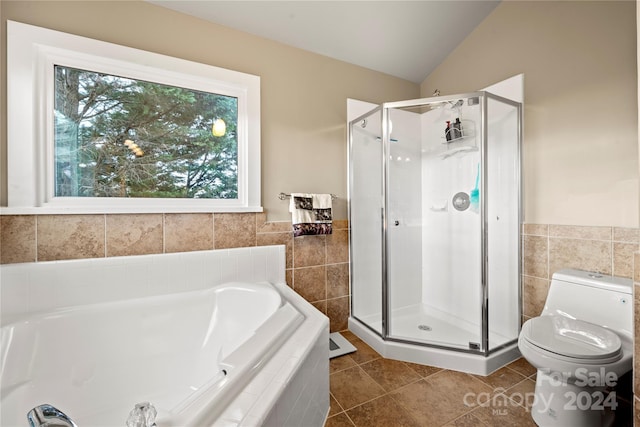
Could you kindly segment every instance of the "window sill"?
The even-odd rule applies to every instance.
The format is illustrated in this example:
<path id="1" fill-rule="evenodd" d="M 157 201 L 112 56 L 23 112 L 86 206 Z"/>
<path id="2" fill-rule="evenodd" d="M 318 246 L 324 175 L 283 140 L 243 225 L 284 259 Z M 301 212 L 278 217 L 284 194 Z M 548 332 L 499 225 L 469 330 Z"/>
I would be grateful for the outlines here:
<path id="1" fill-rule="evenodd" d="M 66 214 L 70 215 L 79 214 L 126 214 L 165 213 L 259 213 L 264 211 L 262 206 L 238 207 L 193 207 L 165 206 L 147 207 L 143 208 L 139 207 L 114 207 L 110 208 L 100 207 L 48 207 L 0 207 L 0 216 L 5 215 L 62 215 Z"/>

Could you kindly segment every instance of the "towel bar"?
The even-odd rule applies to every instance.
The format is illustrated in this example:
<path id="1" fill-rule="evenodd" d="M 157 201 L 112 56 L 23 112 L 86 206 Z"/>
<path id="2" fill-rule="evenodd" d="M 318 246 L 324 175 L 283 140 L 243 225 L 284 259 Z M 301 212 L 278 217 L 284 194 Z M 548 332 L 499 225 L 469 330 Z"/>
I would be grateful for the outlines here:
<path id="1" fill-rule="evenodd" d="M 280 200 L 284 200 L 287 198 L 291 197 L 291 194 L 287 194 L 282 192 L 280 193 L 279 193 L 278 197 Z M 334 200 L 338 198 L 338 196 L 334 194 L 331 194 L 331 199 Z"/>

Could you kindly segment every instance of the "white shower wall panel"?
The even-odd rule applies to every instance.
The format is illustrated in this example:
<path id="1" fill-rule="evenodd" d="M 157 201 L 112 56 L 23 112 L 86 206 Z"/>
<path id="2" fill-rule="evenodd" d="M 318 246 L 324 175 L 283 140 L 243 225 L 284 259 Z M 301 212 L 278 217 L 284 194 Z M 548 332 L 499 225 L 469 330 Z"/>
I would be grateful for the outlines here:
<path id="1" fill-rule="evenodd" d="M 359 317 L 365 317 L 372 316 L 381 323 L 382 309 L 382 197 L 381 185 L 382 177 L 381 167 L 382 163 L 382 146 L 375 128 L 380 119 L 378 114 L 377 120 L 370 120 L 372 131 L 354 126 L 353 135 L 351 185 L 360 191 L 350 194 L 350 204 L 352 227 L 351 234 L 351 263 L 352 291 L 357 297 L 352 300 L 352 305 L 353 314 Z"/>
<path id="2" fill-rule="evenodd" d="M 391 140 L 389 146 L 388 224 L 387 243 L 389 261 L 388 268 L 390 307 L 392 311 L 402 307 L 416 304 L 421 298 L 422 271 L 420 266 L 422 249 L 421 240 L 422 219 L 421 199 L 421 126 L 420 115 L 412 112 L 393 109 L 389 111 L 391 123 Z"/>
<path id="3" fill-rule="evenodd" d="M 454 121 L 459 111 L 470 134 L 479 123 L 479 106 L 464 107 L 457 111 L 445 107 L 422 114 L 422 212 L 423 218 L 422 241 L 422 304 L 436 308 L 441 312 L 447 313 L 451 321 L 467 322 L 475 327 L 479 339 L 481 330 L 481 224 L 478 210 L 470 208 L 459 212 L 453 207 L 452 200 L 456 193 L 463 192 L 469 195 L 475 185 L 480 159 L 479 149 L 480 136 L 476 134 L 459 142 L 447 143 L 444 137 L 447 120 Z"/>

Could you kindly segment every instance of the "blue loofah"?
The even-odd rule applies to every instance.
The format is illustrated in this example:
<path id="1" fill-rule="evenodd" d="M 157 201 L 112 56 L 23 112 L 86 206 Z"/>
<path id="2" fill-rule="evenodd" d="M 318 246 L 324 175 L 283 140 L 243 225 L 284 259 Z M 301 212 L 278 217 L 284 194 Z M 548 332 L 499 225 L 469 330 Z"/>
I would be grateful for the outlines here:
<path id="1" fill-rule="evenodd" d="M 478 185 L 479 187 L 480 169 L 480 165 L 478 164 L 475 184 L 475 188 L 470 191 L 470 207 L 472 211 L 477 212 L 478 212 L 479 208 L 479 190 Z"/>

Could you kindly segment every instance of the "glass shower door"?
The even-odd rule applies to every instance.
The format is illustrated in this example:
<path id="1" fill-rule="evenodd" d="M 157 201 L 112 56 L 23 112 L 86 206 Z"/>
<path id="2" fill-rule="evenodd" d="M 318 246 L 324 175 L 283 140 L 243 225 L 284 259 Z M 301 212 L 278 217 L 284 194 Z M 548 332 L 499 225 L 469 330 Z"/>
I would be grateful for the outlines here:
<path id="1" fill-rule="evenodd" d="M 483 171 L 481 166 L 482 122 L 480 99 L 476 97 L 468 99 L 439 99 L 420 105 L 401 103 L 387 103 L 390 134 L 388 138 L 387 225 L 388 338 L 463 350 L 483 351 L 482 226 L 481 192 Z M 454 134 L 453 126 L 456 122 L 461 124 Z"/>
<path id="2" fill-rule="evenodd" d="M 382 186 L 382 172 L 383 156 L 381 132 L 381 111 L 379 107 L 368 115 L 350 123 L 349 132 L 350 136 L 349 153 L 349 170 L 350 249 L 352 306 L 351 315 L 381 336 L 383 328 L 383 288 L 382 284 L 384 267 L 382 243 L 383 237 L 382 211 L 383 207 Z"/>
<path id="3" fill-rule="evenodd" d="M 519 237 L 520 217 L 520 104 L 487 93 L 487 169 L 487 267 L 489 308 L 488 315 L 488 330 L 489 350 L 494 350 L 518 338 L 520 330 L 521 297 L 520 274 L 520 241 Z"/>

